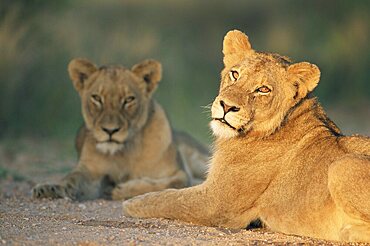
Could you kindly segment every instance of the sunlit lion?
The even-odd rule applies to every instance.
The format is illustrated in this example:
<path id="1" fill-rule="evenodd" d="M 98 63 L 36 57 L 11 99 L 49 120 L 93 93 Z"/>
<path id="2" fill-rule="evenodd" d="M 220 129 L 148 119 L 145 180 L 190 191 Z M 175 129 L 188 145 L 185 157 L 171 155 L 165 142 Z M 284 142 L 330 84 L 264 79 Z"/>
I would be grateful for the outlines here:
<path id="1" fill-rule="evenodd" d="M 293 63 L 287 58 L 276 54 L 253 51 L 247 36 L 239 31 L 230 31 L 225 37 L 223 45 L 224 63 L 219 94 L 213 102 L 211 127 L 216 136 L 215 149 L 207 179 L 203 184 L 191 188 L 150 193 L 124 202 L 123 207 L 124 214 L 136 217 L 161 217 L 182 220 L 204 225 L 243 228 L 256 218 L 260 218 L 265 225 L 274 231 L 290 234 L 309 236 L 325 239 L 347 241 L 370 241 L 370 138 L 358 136 L 343 136 L 337 127 L 327 116 L 315 97 L 310 94 L 319 83 L 320 73 L 318 67 L 307 62 Z"/>

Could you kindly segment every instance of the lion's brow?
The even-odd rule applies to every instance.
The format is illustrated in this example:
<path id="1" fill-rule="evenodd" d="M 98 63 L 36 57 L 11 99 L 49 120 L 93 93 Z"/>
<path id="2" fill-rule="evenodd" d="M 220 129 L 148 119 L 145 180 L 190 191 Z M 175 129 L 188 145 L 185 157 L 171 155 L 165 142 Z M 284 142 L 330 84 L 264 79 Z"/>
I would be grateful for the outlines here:
<path id="1" fill-rule="evenodd" d="M 100 67 L 99 66 L 99 71 L 106 76 L 108 76 L 110 79 L 115 80 L 118 78 L 120 73 L 128 70 L 128 69 L 122 66 L 118 65 L 104 65 Z"/>
<path id="2" fill-rule="evenodd" d="M 260 52 L 257 53 L 263 55 L 268 59 L 272 59 L 280 64 L 285 67 L 286 67 L 292 64 L 292 60 L 289 57 L 280 55 L 276 53 Z"/>
<path id="3" fill-rule="evenodd" d="M 99 67 L 99 70 L 102 71 L 108 71 L 123 70 L 129 70 L 125 67 L 120 65 L 111 64 L 113 65 L 103 65 Z"/>

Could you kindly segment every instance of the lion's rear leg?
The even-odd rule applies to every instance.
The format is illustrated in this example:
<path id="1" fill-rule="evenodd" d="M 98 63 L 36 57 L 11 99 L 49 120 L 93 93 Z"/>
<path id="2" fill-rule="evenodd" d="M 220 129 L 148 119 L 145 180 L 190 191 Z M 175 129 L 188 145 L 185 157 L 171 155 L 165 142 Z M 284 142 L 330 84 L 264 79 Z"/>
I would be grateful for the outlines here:
<path id="1" fill-rule="evenodd" d="M 340 236 L 341 240 L 346 241 L 355 242 L 353 241 L 364 242 L 370 242 L 370 224 L 362 223 L 352 223 L 343 226 L 340 232 Z"/>
<path id="2" fill-rule="evenodd" d="M 370 137 L 356 135 L 354 136 L 345 136 L 340 138 L 339 141 L 340 145 L 345 148 L 348 152 L 355 154 L 364 155 L 370 156 Z"/>
<path id="3" fill-rule="evenodd" d="M 370 241 L 370 158 L 368 157 L 353 155 L 349 155 L 331 164 L 333 165 L 329 167 L 328 183 L 328 187 L 336 205 L 343 210 L 350 219 L 345 221 L 340 235 L 343 240 L 350 241 Z"/>

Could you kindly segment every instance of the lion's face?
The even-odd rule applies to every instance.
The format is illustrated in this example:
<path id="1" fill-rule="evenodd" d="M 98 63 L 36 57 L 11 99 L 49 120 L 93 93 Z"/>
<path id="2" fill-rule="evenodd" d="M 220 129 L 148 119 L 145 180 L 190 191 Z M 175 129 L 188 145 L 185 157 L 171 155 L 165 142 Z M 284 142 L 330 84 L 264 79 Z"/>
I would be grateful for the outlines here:
<path id="1" fill-rule="evenodd" d="M 311 91 L 315 88 L 319 80 L 320 72 L 316 66 L 306 62 L 291 64 L 288 58 L 280 56 L 276 54 L 262 53 L 253 51 L 246 35 L 238 31 L 231 31 L 225 37 L 223 50 L 225 67 L 222 72 L 219 94 L 214 101 L 212 107 L 212 117 L 211 128 L 216 136 L 227 138 L 245 135 L 264 137 L 269 135 L 276 131 L 281 124 L 291 108 L 293 107 Z"/>
<path id="2" fill-rule="evenodd" d="M 73 59 L 69 65 L 69 73 L 76 89 L 80 93 L 82 108 L 82 112 L 86 127 L 92 134 L 96 141 L 96 147 L 104 153 L 114 154 L 123 148 L 126 142 L 130 140 L 136 133 L 140 131 L 147 121 L 152 94 L 156 87 L 161 77 L 161 67 L 159 63 L 152 60 L 148 60 L 136 65 L 130 70 L 120 66 L 106 66 L 98 68 L 87 60 L 83 59 Z"/>

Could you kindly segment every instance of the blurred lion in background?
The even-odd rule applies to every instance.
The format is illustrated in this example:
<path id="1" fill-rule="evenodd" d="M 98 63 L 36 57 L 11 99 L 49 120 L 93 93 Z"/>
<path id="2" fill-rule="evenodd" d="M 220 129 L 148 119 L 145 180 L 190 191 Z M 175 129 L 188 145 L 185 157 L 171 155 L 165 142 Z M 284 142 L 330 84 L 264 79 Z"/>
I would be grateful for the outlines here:
<path id="1" fill-rule="evenodd" d="M 59 198 L 68 197 L 75 200 L 82 200 L 100 198 L 125 199 L 149 192 L 162 190 L 168 188 L 182 188 L 200 182 L 205 176 L 209 154 L 207 149 L 186 134 L 172 130 L 164 110 L 152 97 L 161 79 L 162 68 L 160 63 L 154 60 L 146 60 L 128 69 L 121 66 L 103 66 L 99 68 L 86 59 L 73 59 L 68 66 L 69 74 L 75 88 L 81 97 L 82 113 L 85 123 L 79 131 L 76 140 L 76 145 L 79 156 L 78 165 L 64 178 L 59 182 L 48 184 L 38 184 L 33 189 L 33 198 Z"/>

